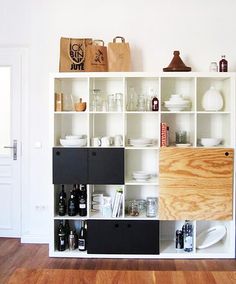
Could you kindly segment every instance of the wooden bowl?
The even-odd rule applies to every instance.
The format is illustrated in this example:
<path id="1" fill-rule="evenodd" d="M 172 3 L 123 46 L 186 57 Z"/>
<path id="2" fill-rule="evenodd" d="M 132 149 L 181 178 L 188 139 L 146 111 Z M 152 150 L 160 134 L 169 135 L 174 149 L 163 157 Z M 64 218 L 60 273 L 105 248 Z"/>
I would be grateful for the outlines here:
<path id="1" fill-rule="evenodd" d="M 86 102 L 77 102 L 79 103 L 75 103 L 75 110 L 78 111 L 85 111 L 86 109 Z"/>

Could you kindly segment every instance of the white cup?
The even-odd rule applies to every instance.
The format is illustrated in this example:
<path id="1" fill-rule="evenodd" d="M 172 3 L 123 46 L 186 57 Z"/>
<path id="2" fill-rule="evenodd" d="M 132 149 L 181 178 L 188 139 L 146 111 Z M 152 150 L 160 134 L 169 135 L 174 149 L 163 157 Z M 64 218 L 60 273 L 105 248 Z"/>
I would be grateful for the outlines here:
<path id="1" fill-rule="evenodd" d="M 114 145 L 117 146 L 122 146 L 123 142 L 123 138 L 122 135 L 115 135 L 114 140 Z"/>
<path id="2" fill-rule="evenodd" d="M 101 138 L 101 146 L 105 147 L 110 146 L 111 146 L 112 142 L 111 137 L 107 136 L 105 136 Z"/>
<path id="3" fill-rule="evenodd" d="M 91 142 L 92 146 L 96 147 L 100 147 L 102 145 L 101 138 L 99 137 L 95 137 L 91 139 Z"/>

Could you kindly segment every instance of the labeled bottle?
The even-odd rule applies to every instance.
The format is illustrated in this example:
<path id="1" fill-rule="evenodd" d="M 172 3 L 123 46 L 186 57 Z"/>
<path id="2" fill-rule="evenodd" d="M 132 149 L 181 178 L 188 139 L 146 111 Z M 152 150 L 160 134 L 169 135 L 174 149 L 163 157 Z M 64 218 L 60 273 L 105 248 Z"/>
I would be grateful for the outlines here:
<path id="1" fill-rule="evenodd" d="M 64 251 L 66 248 L 66 235 L 65 228 L 63 224 L 63 220 L 61 220 L 58 228 L 58 235 L 57 233 L 58 240 L 57 245 L 58 243 L 58 251 Z"/>
<path id="2" fill-rule="evenodd" d="M 193 226 L 187 219 L 184 224 L 182 229 L 183 233 L 184 247 L 184 251 L 186 252 L 190 252 L 193 251 Z"/>
<path id="3" fill-rule="evenodd" d="M 225 58 L 225 55 L 223 55 L 222 54 L 221 59 L 219 62 L 219 72 L 227 72 L 228 70 L 228 62 Z"/>
<path id="4" fill-rule="evenodd" d="M 59 195 L 58 210 L 59 217 L 60 216 L 65 216 L 66 212 L 66 194 L 64 190 L 64 185 L 62 185 L 62 189 Z"/>
<path id="5" fill-rule="evenodd" d="M 87 214 L 87 189 L 85 184 L 80 184 L 79 189 L 79 205 L 78 212 L 80 216 L 86 216 Z"/>
<path id="6" fill-rule="evenodd" d="M 69 250 L 75 250 L 78 246 L 78 237 L 75 231 L 73 230 L 71 230 L 69 235 L 68 238 L 68 244 Z"/>
<path id="7" fill-rule="evenodd" d="M 79 233 L 78 244 L 78 249 L 81 251 L 86 251 L 87 247 L 87 243 L 86 245 L 87 239 L 86 241 L 87 235 L 87 231 L 85 227 L 85 221 L 81 221 L 81 228 Z"/>
<path id="8" fill-rule="evenodd" d="M 157 97 L 155 95 L 152 99 L 152 111 L 158 111 L 159 109 L 159 101 Z"/>
<path id="9" fill-rule="evenodd" d="M 70 197 L 68 201 L 68 215 L 71 216 L 75 216 L 76 214 L 76 203 L 75 194 L 73 190 L 71 190 L 70 193 Z"/>

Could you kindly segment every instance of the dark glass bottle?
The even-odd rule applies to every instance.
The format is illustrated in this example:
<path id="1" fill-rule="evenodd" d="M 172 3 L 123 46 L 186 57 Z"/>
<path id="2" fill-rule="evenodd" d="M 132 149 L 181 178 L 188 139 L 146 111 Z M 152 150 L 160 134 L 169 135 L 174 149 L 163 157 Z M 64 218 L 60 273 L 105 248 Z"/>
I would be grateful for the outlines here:
<path id="1" fill-rule="evenodd" d="M 219 72 L 227 72 L 228 70 L 228 62 L 225 58 L 225 55 L 223 55 L 222 54 L 221 59 L 219 62 Z"/>
<path id="2" fill-rule="evenodd" d="M 66 194 L 65 189 L 63 184 L 62 183 L 61 188 L 62 188 L 60 193 L 59 196 L 59 197 L 63 197 L 66 201 Z"/>
<path id="3" fill-rule="evenodd" d="M 152 111 L 158 111 L 159 109 L 159 101 L 157 97 L 155 95 L 152 99 Z"/>
<path id="4" fill-rule="evenodd" d="M 85 227 L 85 221 L 81 221 L 81 228 L 79 233 L 78 242 L 78 249 L 81 251 L 86 251 L 87 247 L 87 243 L 86 245 L 87 239 L 86 240 L 87 236 L 87 231 Z"/>
<path id="5" fill-rule="evenodd" d="M 61 219 L 58 229 L 58 251 L 64 251 L 66 248 L 66 235 L 65 228 L 63 224 L 63 222 Z"/>
<path id="6" fill-rule="evenodd" d="M 62 185 L 62 189 L 59 195 L 58 210 L 59 217 L 60 216 L 65 216 L 66 212 L 66 194 L 64 190 L 64 185 Z"/>
<path id="7" fill-rule="evenodd" d="M 71 190 L 70 193 L 70 197 L 68 201 L 68 215 L 71 216 L 75 216 L 76 214 L 76 201 L 74 193 L 74 190 Z"/>
<path id="8" fill-rule="evenodd" d="M 87 214 L 87 190 L 86 185 L 82 184 L 80 184 L 79 191 L 79 208 L 78 212 L 80 216 L 86 216 Z"/>
<path id="9" fill-rule="evenodd" d="M 176 230 L 176 247 L 177 251 L 179 249 L 183 249 L 184 246 L 183 241 L 183 232 L 180 230 Z"/>
<path id="10" fill-rule="evenodd" d="M 74 194 L 75 198 L 75 202 L 76 201 L 75 203 L 76 207 L 76 214 L 78 214 L 79 210 L 79 185 L 78 184 L 74 184 L 73 189 Z"/>

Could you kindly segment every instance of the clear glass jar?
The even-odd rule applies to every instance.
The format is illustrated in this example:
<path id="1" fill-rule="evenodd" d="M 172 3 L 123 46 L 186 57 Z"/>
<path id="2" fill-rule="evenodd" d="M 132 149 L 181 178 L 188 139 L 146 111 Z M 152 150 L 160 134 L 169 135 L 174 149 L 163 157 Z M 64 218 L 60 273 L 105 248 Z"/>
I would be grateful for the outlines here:
<path id="1" fill-rule="evenodd" d="M 139 203 L 135 200 L 130 200 L 128 203 L 128 214 L 131 216 L 135 217 L 139 216 Z"/>
<path id="2" fill-rule="evenodd" d="M 157 198 L 153 197 L 147 197 L 146 206 L 146 216 L 149 217 L 156 217 L 157 211 Z"/>

